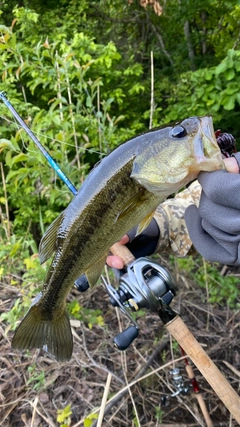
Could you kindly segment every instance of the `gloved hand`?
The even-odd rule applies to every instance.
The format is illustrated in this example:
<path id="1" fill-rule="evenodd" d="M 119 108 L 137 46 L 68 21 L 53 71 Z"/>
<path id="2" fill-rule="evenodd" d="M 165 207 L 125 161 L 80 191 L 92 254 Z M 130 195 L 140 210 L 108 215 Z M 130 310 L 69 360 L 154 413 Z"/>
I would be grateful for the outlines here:
<path id="1" fill-rule="evenodd" d="M 130 251 L 131 251 L 135 258 L 143 257 L 154 253 L 156 249 L 158 241 L 160 237 L 160 231 L 157 223 L 154 218 L 153 218 L 147 228 L 140 234 L 136 237 L 137 227 L 135 227 L 129 232 L 127 234 L 129 238 L 129 242 L 126 245 Z"/>
<path id="2" fill-rule="evenodd" d="M 206 260 L 223 264 L 240 266 L 240 173 L 230 173 L 224 170 L 221 170 L 213 172 L 201 172 L 198 176 L 198 180 L 202 187 L 202 191 L 199 208 L 194 205 L 189 206 L 186 210 L 185 215 L 185 219 L 191 240 L 196 249 Z M 234 155 L 239 167 L 240 159 L 240 152 Z"/>

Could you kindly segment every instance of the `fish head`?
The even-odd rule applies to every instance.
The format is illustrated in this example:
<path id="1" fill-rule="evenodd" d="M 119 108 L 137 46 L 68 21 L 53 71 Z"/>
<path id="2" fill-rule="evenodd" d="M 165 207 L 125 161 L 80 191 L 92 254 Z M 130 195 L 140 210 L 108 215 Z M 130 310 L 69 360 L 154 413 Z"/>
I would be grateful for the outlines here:
<path id="1" fill-rule="evenodd" d="M 221 152 L 216 140 L 211 116 L 203 117 L 191 117 L 173 125 L 158 129 L 153 134 L 147 133 L 150 139 L 139 146 L 133 163 L 133 167 L 131 177 L 135 179 L 149 191 L 157 194 L 161 193 L 169 195 L 177 191 L 184 185 L 197 177 L 199 171 L 213 171 L 219 169 L 223 169 L 224 165 Z"/>

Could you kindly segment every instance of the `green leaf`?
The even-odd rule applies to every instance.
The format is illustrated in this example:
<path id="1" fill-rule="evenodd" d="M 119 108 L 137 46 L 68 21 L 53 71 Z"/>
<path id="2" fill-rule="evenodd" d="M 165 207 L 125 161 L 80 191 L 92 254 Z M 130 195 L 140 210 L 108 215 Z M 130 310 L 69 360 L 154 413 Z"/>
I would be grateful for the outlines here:
<path id="1" fill-rule="evenodd" d="M 215 74 L 218 75 L 223 73 L 227 70 L 228 66 L 225 60 L 223 61 L 217 66 L 215 70 Z"/>
<path id="2" fill-rule="evenodd" d="M 15 151 L 15 148 L 11 141 L 3 138 L 1 138 L 0 141 L 0 148 L 5 148 L 7 147 Z"/>
<path id="3" fill-rule="evenodd" d="M 9 27 L 2 25 L 0 25 L 0 31 L 7 32 L 8 33 L 12 33 L 12 32 Z"/>
<path id="4" fill-rule="evenodd" d="M 145 91 L 145 87 L 141 84 L 140 83 L 136 83 L 136 85 L 135 83 L 129 91 L 129 94 L 132 95 L 136 93 L 137 94 L 138 94 Z"/>
<path id="5" fill-rule="evenodd" d="M 91 427 L 93 423 L 94 420 L 98 419 L 98 414 L 92 414 L 88 415 L 88 417 L 84 419 L 84 427 Z"/>
<path id="6" fill-rule="evenodd" d="M 240 93 L 237 93 L 235 96 L 238 103 L 240 104 Z"/>
<path id="7" fill-rule="evenodd" d="M 69 418 L 72 413 L 71 408 L 71 404 L 68 405 L 64 408 L 57 411 L 57 420 L 59 423 L 63 423 L 64 422 Z"/>
<path id="8" fill-rule="evenodd" d="M 235 97 L 233 96 L 228 96 L 230 97 L 225 97 L 222 102 L 222 104 L 225 110 L 233 110 L 235 105 Z"/>
<path id="9" fill-rule="evenodd" d="M 10 170 L 6 178 L 6 182 L 11 182 L 9 181 L 16 177 L 19 179 L 20 178 L 25 178 L 29 173 L 29 169 L 27 168 L 20 168 L 17 170 Z"/>
<path id="10" fill-rule="evenodd" d="M 19 240 L 19 241 L 13 244 L 12 249 L 10 253 L 10 256 L 13 257 L 19 250 L 21 246 L 21 240 Z"/>
<path id="11" fill-rule="evenodd" d="M 88 108 L 92 107 L 92 98 L 89 96 L 88 95 L 86 101 L 86 105 Z"/>
<path id="12" fill-rule="evenodd" d="M 28 156 L 23 153 L 21 153 L 13 157 L 11 161 L 12 165 L 17 163 L 20 162 L 26 161 L 28 160 Z"/>
<path id="13" fill-rule="evenodd" d="M 235 71 L 232 67 L 231 69 L 227 69 L 225 73 L 225 76 L 227 80 L 232 80 L 235 76 Z"/>
<path id="14" fill-rule="evenodd" d="M 5 50 L 9 49 L 8 45 L 6 44 L 4 44 L 0 43 L 0 50 Z"/>
<path id="15" fill-rule="evenodd" d="M 236 70 L 236 71 L 240 71 L 240 61 L 236 61 L 234 64 L 234 66 Z"/>
<path id="16" fill-rule="evenodd" d="M 205 74 L 205 78 L 208 82 L 209 81 L 212 79 L 212 74 L 213 76 L 212 71 L 208 70 L 206 70 Z"/>

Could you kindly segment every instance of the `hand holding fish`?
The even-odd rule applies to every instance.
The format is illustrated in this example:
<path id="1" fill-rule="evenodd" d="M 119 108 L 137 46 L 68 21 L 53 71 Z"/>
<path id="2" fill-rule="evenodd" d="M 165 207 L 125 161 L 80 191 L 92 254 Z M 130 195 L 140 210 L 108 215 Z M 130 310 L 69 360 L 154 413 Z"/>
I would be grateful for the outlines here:
<path id="1" fill-rule="evenodd" d="M 186 209 L 185 218 L 190 237 L 196 249 L 206 260 L 223 264 L 240 266 L 240 199 L 238 195 L 240 191 L 240 179 L 238 162 L 240 161 L 240 153 L 236 153 L 234 158 L 225 159 L 226 169 L 228 170 L 217 171 L 211 174 L 207 173 L 200 173 L 198 179 L 202 187 L 202 191 L 200 200 L 199 209 L 193 204 Z M 231 174 L 226 171 L 231 171 Z"/>
<path id="2" fill-rule="evenodd" d="M 213 249 L 210 236 L 203 238 L 204 235 L 201 224 L 202 217 L 201 216 L 202 203 L 200 201 L 200 207 L 199 214 L 197 207 L 191 203 L 186 209 L 186 223 L 192 241 L 199 253 L 209 259 L 208 252 L 212 261 L 223 263 L 228 263 L 233 260 L 223 255 L 220 260 L 215 248 Z M 148 228 L 145 231 L 145 237 L 144 241 L 140 241 L 140 236 L 134 239 L 134 234 L 135 230 L 134 229 L 120 239 L 119 244 L 127 245 L 130 250 L 134 253 L 136 247 L 138 246 L 139 255 L 134 254 L 136 258 L 140 256 L 145 256 L 154 253 L 154 249 L 150 252 L 148 254 L 144 252 L 146 245 L 149 246 L 149 241 L 154 241 L 154 245 L 156 246 L 156 238 L 160 239 L 160 229 L 158 236 L 156 231 L 154 237 L 153 237 L 152 233 L 147 233 Z M 240 176 L 234 177 L 229 176 L 230 182 L 226 181 L 224 171 L 219 171 L 220 175 L 224 175 L 220 185 L 220 192 L 228 204 L 229 210 L 231 210 L 231 202 L 225 198 L 225 195 L 237 179 L 239 189 L 240 187 Z M 234 157 L 230 157 L 224 160 L 226 171 L 235 174 L 239 174 L 239 166 L 236 158 L 240 159 L 240 155 L 239 153 Z M 200 175 L 200 183 L 202 176 L 206 176 L 204 190 L 206 186 L 206 193 L 208 188 L 210 185 L 213 193 L 215 193 L 214 189 L 214 185 L 219 182 L 219 179 L 215 172 L 210 174 L 202 172 Z M 109 267 L 120 269 L 124 267 L 123 262 L 119 256 L 109 255 L 106 261 Z M 227 223 L 229 223 L 229 214 L 224 215 L 224 217 L 217 212 L 216 211 L 217 206 L 209 206 L 210 212 L 208 209 L 206 215 L 211 217 L 215 216 L 220 219 L 220 223 L 223 228 L 225 218 L 227 218 Z M 181 203 L 184 199 L 181 200 L 181 193 L 175 201 L 175 212 L 177 209 L 177 203 Z M 183 227 L 178 214 L 178 221 L 182 229 Z M 239 210 L 238 210 L 234 219 L 239 217 Z M 182 211 L 182 219 L 184 220 L 185 211 Z M 231 191 L 231 200 L 235 199 Z M 234 253 L 236 248 L 236 244 L 233 247 Z M 170 215 L 169 210 L 167 211 L 168 215 Z M 227 254 L 229 257 L 234 255 Z M 240 226 L 237 231 L 240 232 Z M 209 241 L 206 243 L 205 239 Z M 216 179 L 212 179 L 216 176 Z M 198 221 L 198 227 L 196 224 Z M 227 240 L 229 243 L 229 238 Z"/>

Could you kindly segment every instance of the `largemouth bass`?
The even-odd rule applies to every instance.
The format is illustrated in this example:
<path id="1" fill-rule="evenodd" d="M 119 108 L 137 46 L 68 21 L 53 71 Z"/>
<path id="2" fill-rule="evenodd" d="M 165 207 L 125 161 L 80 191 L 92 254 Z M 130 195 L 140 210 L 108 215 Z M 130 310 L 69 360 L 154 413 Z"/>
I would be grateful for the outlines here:
<path id="1" fill-rule="evenodd" d="M 132 228 L 138 225 L 138 233 L 147 227 L 157 207 L 168 196 L 176 192 L 189 182 L 197 177 L 199 171 L 211 171 L 224 168 L 221 154 L 216 141 L 211 118 L 207 116 L 188 118 L 174 125 L 151 130 L 124 143 L 103 159 L 91 172 L 83 184 L 79 192 L 68 206 L 50 226 L 42 238 L 39 249 L 40 260 L 43 263 L 55 253 L 41 293 L 35 299 L 26 315 L 16 330 L 12 343 L 13 348 L 22 349 L 43 348 L 53 355 L 59 361 L 67 360 L 72 356 L 73 344 L 70 322 L 66 308 L 66 299 L 75 281 L 84 272 L 91 286 L 95 285 L 100 276 L 111 246 Z"/>

